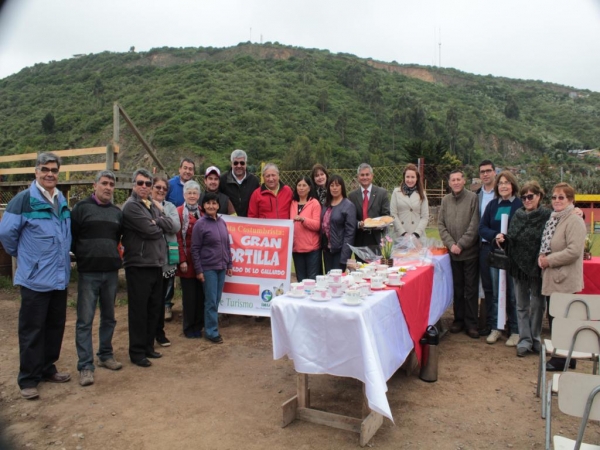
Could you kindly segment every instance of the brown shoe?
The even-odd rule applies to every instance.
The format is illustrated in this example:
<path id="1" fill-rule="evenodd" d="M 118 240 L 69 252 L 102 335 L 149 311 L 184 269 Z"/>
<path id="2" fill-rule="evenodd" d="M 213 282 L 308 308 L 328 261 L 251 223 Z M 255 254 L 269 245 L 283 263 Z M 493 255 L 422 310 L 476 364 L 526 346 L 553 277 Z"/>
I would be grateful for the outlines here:
<path id="1" fill-rule="evenodd" d="M 455 322 L 451 325 L 450 330 L 450 332 L 453 333 L 457 333 L 461 332 L 464 328 L 464 324 L 459 322 Z"/>
<path id="2" fill-rule="evenodd" d="M 66 373 L 63 373 L 57 372 L 48 377 L 44 377 L 44 381 L 55 383 L 61 383 L 68 382 L 71 378 L 70 374 Z"/>
<path id="3" fill-rule="evenodd" d="M 479 339 L 480 335 L 479 336 L 479 331 L 475 328 L 471 328 L 466 331 L 466 334 L 470 337 L 474 339 Z"/>
<path id="4" fill-rule="evenodd" d="M 21 389 L 21 396 L 25 399 L 31 400 L 39 397 L 39 395 L 38 391 L 36 387 L 30 387 L 32 388 L 27 388 Z"/>

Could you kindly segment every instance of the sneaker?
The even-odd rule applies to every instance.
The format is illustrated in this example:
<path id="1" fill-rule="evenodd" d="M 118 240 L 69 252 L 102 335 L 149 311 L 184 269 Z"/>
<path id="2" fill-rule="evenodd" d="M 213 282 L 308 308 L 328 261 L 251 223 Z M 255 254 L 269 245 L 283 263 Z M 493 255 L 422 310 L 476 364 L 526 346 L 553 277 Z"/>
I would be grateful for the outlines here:
<path id="1" fill-rule="evenodd" d="M 519 341 L 519 334 L 517 333 L 512 333 L 509 338 L 506 342 L 505 345 L 508 347 L 516 347 Z"/>
<path id="2" fill-rule="evenodd" d="M 523 347 L 517 347 L 517 356 L 520 357 L 525 357 L 527 354 L 529 350 L 527 348 Z"/>
<path id="3" fill-rule="evenodd" d="M 170 321 L 172 320 L 172 307 L 170 306 L 165 306 L 165 321 L 169 322 Z"/>
<path id="4" fill-rule="evenodd" d="M 79 384 L 82 386 L 88 386 L 93 384 L 94 382 L 94 378 L 93 371 L 92 371 L 88 369 L 84 369 L 82 370 L 81 370 L 79 374 L 80 374 Z"/>
<path id="5" fill-rule="evenodd" d="M 497 342 L 501 335 L 501 332 L 498 330 L 492 330 L 485 341 L 489 344 L 493 344 Z"/>
<path id="6" fill-rule="evenodd" d="M 161 336 L 156 338 L 156 341 L 160 346 L 165 347 L 169 347 L 171 344 L 170 340 L 165 336 Z"/>
<path id="7" fill-rule="evenodd" d="M 98 366 L 100 367 L 104 367 L 111 370 L 118 370 L 122 368 L 122 363 L 121 363 L 117 361 L 113 358 L 106 359 L 108 360 L 103 361 L 99 359 L 98 362 Z"/>

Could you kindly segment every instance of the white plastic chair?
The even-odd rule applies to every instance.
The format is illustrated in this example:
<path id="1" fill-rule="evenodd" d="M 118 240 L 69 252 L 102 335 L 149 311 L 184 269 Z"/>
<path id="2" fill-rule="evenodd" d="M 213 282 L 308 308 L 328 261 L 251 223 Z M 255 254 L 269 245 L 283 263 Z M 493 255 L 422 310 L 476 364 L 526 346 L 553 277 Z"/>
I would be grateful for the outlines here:
<path id="1" fill-rule="evenodd" d="M 551 294 L 550 305 L 550 313 L 555 319 L 560 318 L 570 318 L 582 320 L 600 320 L 600 295 L 567 294 L 557 293 Z M 542 399 L 541 417 L 546 418 L 545 404 L 544 400 L 546 396 L 546 355 L 561 357 L 566 358 L 568 352 L 567 348 L 556 346 L 551 339 L 544 339 L 539 356 L 538 379 L 536 395 Z M 589 353 L 574 351 L 570 359 L 594 360 L 594 370 L 597 371 L 597 363 L 598 357 Z M 557 327 L 553 325 L 552 330 L 552 337 Z M 567 363 L 564 367 L 569 367 Z"/>
<path id="2" fill-rule="evenodd" d="M 600 321 L 581 321 L 576 319 L 566 318 L 555 318 L 553 326 L 552 338 L 556 345 L 561 348 L 568 348 L 565 364 L 564 371 L 553 375 L 551 387 L 543 386 L 542 409 L 544 414 L 551 404 L 552 394 L 558 392 L 561 377 L 567 372 L 572 355 L 578 352 L 583 355 L 590 355 L 590 359 L 594 361 L 593 370 L 594 375 L 597 375 L 598 369 L 598 356 L 600 353 Z M 544 409 L 544 402 L 546 406 Z"/>
<path id="3" fill-rule="evenodd" d="M 582 418 L 576 441 L 563 436 L 555 435 L 553 441 L 553 446 L 555 450 L 561 450 L 572 449 L 577 450 L 581 449 L 586 450 L 600 450 L 600 446 L 582 443 L 583 437 L 588 420 L 600 420 L 600 398 L 595 397 L 600 391 L 600 378 L 596 375 L 592 375 L 573 372 L 568 372 L 562 374 L 558 391 L 558 408 L 564 413 L 576 417 Z M 549 403 L 546 424 L 546 435 L 545 446 L 546 450 L 550 450 L 551 430 L 551 403 Z M 548 399 L 551 399 L 551 393 L 552 389 L 548 389 Z"/>

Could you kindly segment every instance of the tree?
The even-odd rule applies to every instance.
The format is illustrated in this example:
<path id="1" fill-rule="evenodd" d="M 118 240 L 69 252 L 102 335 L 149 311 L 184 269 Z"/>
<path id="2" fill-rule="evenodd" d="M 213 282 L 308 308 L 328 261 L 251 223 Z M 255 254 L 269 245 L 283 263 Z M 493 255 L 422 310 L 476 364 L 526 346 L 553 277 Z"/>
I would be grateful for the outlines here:
<path id="1" fill-rule="evenodd" d="M 281 166 L 283 170 L 291 170 L 308 169 L 314 165 L 314 157 L 312 156 L 311 143 L 308 137 L 304 136 L 298 136 L 283 159 Z"/>
<path id="2" fill-rule="evenodd" d="M 512 96 L 507 97 L 507 101 L 504 112 L 505 116 L 510 119 L 518 120 L 519 118 L 520 113 L 519 108 L 515 100 Z"/>
<path id="3" fill-rule="evenodd" d="M 44 133 L 48 134 L 52 134 L 54 131 L 55 123 L 55 119 L 52 113 L 50 112 L 49 111 L 41 121 L 42 129 Z"/>
<path id="4" fill-rule="evenodd" d="M 338 118 L 335 125 L 335 130 L 339 135 L 344 146 L 346 143 L 346 135 L 347 119 L 347 115 L 345 109 L 340 116 Z"/>
<path id="5" fill-rule="evenodd" d="M 319 138 L 318 142 L 315 148 L 315 161 L 325 166 L 329 168 L 333 161 L 333 152 L 331 143 L 329 141 L 322 138 Z"/>
<path id="6" fill-rule="evenodd" d="M 458 114 L 457 110 L 453 105 L 447 110 L 446 117 L 446 129 L 449 139 L 449 149 L 452 154 L 456 155 L 456 145 L 458 137 Z"/>
<path id="7" fill-rule="evenodd" d="M 321 90 L 319 94 L 319 98 L 317 104 L 322 113 L 325 113 L 329 104 L 328 97 L 328 91 L 324 89 L 325 90 Z"/>
<path id="8" fill-rule="evenodd" d="M 425 136 L 427 121 L 426 113 L 420 104 L 415 104 L 410 110 L 408 114 L 408 119 L 410 128 L 414 137 L 418 139 L 424 138 Z"/>

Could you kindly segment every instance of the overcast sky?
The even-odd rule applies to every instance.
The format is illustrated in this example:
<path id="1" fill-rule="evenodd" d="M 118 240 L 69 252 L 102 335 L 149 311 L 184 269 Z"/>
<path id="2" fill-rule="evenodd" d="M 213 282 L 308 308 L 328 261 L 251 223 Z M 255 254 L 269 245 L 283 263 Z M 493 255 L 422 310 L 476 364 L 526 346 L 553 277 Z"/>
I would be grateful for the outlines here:
<path id="1" fill-rule="evenodd" d="M 441 65 L 477 74 L 541 80 L 600 92 L 600 0 L 294 0 L 8 0 L 0 11 L 0 79 L 36 63 L 68 58 L 75 54 L 99 53 L 103 51 L 126 52 L 133 45 L 137 51 L 146 51 L 154 47 L 196 47 L 200 46 L 227 47 L 243 42 L 277 42 L 287 45 L 349 53 L 388 62 L 394 61 L 405 64 L 439 65 L 440 60 L 439 43 L 441 39 Z"/>

